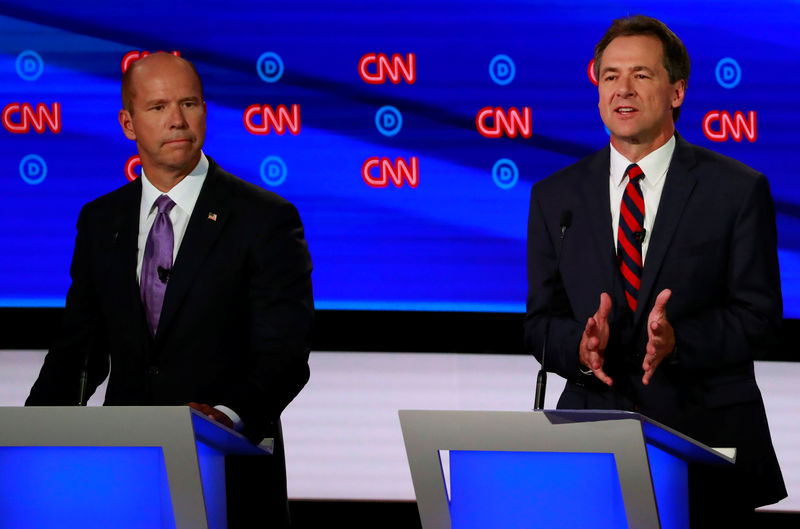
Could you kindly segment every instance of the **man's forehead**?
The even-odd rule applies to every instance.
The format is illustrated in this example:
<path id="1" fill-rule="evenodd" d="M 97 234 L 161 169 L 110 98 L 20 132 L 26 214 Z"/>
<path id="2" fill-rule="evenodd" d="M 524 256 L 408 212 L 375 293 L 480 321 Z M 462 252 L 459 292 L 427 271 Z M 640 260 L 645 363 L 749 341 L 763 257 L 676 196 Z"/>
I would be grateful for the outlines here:
<path id="1" fill-rule="evenodd" d="M 643 68 L 650 68 L 662 63 L 663 55 L 663 45 L 659 39 L 650 35 L 634 35 L 630 36 L 622 36 L 614 38 L 602 53 L 601 62 L 602 69 L 616 69 L 623 65 L 626 69 Z"/>
<path id="2" fill-rule="evenodd" d="M 194 82 L 200 83 L 197 74 L 188 62 L 170 54 L 162 53 L 157 53 L 141 58 L 132 64 L 131 81 L 136 84 L 143 81 L 148 82 L 153 80 L 166 79 L 164 80 L 187 78 Z"/>

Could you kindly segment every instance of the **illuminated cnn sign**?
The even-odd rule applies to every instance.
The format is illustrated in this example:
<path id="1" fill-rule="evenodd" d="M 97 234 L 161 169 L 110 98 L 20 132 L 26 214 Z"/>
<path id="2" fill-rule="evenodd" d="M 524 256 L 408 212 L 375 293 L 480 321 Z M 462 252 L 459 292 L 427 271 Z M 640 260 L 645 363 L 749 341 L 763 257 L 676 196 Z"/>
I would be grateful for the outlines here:
<path id="1" fill-rule="evenodd" d="M 130 157 L 125 165 L 125 174 L 128 181 L 133 181 L 137 179 L 140 175 L 135 171 L 136 167 L 141 166 L 140 156 L 138 154 Z"/>
<path id="2" fill-rule="evenodd" d="M 751 142 L 755 142 L 757 138 L 757 116 L 755 111 L 749 111 L 746 118 L 744 113 L 740 111 L 736 111 L 732 117 L 729 112 L 713 110 L 707 113 L 703 120 L 703 131 L 705 135 L 709 140 L 717 142 L 723 142 L 732 137 L 736 142 L 740 142 L 744 136 Z"/>
<path id="3" fill-rule="evenodd" d="M 414 84 L 416 80 L 416 53 L 407 53 L 405 61 L 400 54 L 395 53 L 390 58 L 384 53 L 379 54 L 369 53 L 360 58 L 358 66 L 361 79 L 370 84 L 382 84 L 389 80 L 394 84 L 398 84 L 403 80 L 409 84 Z"/>
<path id="4" fill-rule="evenodd" d="M 278 135 L 282 135 L 288 130 L 294 135 L 299 134 L 301 126 L 300 117 L 300 106 L 296 104 L 291 105 L 291 114 L 285 105 L 278 105 L 277 109 L 273 109 L 270 105 L 265 105 L 253 104 L 246 108 L 243 115 L 243 121 L 245 129 L 252 134 L 259 135 L 265 135 L 274 130 Z M 260 123 L 256 123 L 255 116 L 260 116 Z"/>
<path id="5" fill-rule="evenodd" d="M 523 107 L 521 112 L 513 106 L 507 111 L 499 107 L 484 107 L 478 113 L 476 117 L 476 126 L 479 133 L 488 138 L 499 138 L 505 133 L 508 137 L 513 138 L 520 134 L 523 138 L 528 138 L 532 135 L 531 116 L 531 107 Z"/>
<path id="6" fill-rule="evenodd" d="M 47 127 L 52 132 L 58 134 L 61 130 L 61 106 L 59 102 L 54 102 L 49 109 L 45 103 L 38 103 L 35 109 L 30 103 L 10 103 L 3 108 L 2 115 L 2 122 L 5 128 L 10 132 L 17 134 L 24 134 L 29 132 L 32 126 L 37 133 L 43 133 Z"/>
<path id="7" fill-rule="evenodd" d="M 144 51 L 130 51 L 124 55 L 121 64 L 122 73 L 124 74 L 127 70 L 131 63 L 141 58 L 148 56 L 152 52 Z M 170 53 L 176 57 L 180 57 L 180 51 L 174 50 Z"/>
<path id="8" fill-rule="evenodd" d="M 397 158 L 394 163 L 389 158 L 383 157 L 371 157 L 366 160 L 362 166 L 362 176 L 367 185 L 374 188 L 383 188 L 387 187 L 390 181 L 397 187 L 402 187 L 405 180 L 413 189 L 417 187 L 419 183 L 419 163 L 417 157 L 411 157 L 408 162 L 401 158 Z"/>

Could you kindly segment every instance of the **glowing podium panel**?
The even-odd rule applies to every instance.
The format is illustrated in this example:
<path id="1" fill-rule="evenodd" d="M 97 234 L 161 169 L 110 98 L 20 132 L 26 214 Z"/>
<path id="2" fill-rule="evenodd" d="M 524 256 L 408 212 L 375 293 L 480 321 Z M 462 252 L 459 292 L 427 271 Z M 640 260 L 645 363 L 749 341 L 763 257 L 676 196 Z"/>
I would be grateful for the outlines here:
<path id="1" fill-rule="evenodd" d="M 225 529 L 227 525 L 224 456 L 230 454 L 269 456 L 272 448 L 251 445 L 242 435 L 209 419 L 204 415 L 186 406 L 165 407 L 0 407 L 0 527 L 7 529 L 39 528 L 86 529 L 121 527 L 128 529 Z"/>
<path id="2" fill-rule="evenodd" d="M 424 529 L 520 528 L 595 529 L 689 529 L 687 463 L 732 465 L 733 459 L 637 413 L 614 411 L 555 411 L 514 412 L 402 410 L 399 414 L 421 521 Z"/>

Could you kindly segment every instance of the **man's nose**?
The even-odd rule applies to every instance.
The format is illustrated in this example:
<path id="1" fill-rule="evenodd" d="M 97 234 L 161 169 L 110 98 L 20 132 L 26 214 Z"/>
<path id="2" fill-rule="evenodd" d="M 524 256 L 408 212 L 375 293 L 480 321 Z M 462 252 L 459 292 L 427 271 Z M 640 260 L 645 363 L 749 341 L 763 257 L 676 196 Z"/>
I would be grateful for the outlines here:
<path id="1" fill-rule="evenodd" d="M 170 128 L 185 128 L 187 124 L 183 111 L 180 105 L 176 105 L 170 109 L 169 120 Z"/>
<path id="2" fill-rule="evenodd" d="M 617 82 L 616 89 L 617 95 L 623 97 L 627 97 L 633 93 L 632 83 L 630 79 L 626 77 L 620 77 Z"/>

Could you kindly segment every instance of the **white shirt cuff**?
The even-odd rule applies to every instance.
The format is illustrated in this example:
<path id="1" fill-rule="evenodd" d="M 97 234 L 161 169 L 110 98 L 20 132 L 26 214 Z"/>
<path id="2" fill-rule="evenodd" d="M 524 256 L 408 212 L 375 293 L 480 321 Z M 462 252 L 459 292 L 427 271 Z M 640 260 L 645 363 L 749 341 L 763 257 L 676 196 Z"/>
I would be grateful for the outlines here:
<path id="1" fill-rule="evenodd" d="M 233 423 L 233 427 L 235 431 L 240 432 L 243 430 L 244 426 L 243 422 L 239 415 L 235 412 L 229 408 L 223 405 L 217 405 L 213 407 L 222 412 L 226 415 L 231 419 Z"/>

